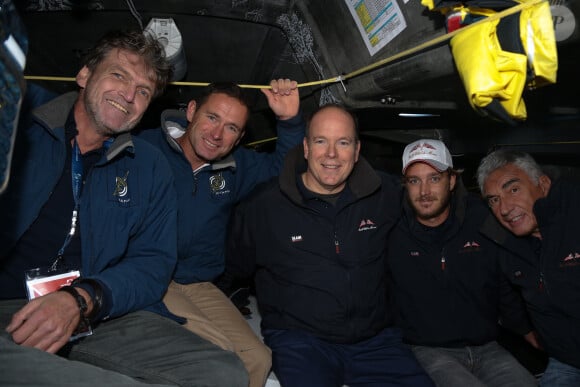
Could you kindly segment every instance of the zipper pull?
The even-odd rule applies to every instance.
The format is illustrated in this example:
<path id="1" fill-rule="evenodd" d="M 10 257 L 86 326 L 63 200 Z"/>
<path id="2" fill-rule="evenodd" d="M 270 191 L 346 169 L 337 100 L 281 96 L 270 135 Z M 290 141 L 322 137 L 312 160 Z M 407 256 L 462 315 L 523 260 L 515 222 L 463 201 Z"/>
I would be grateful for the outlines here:
<path id="1" fill-rule="evenodd" d="M 444 256 L 442 256 L 441 259 L 441 270 L 444 271 L 445 271 L 446 265 L 446 260 Z"/>
<path id="2" fill-rule="evenodd" d="M 198 185 L 198 180 L 197 173 L 194 172 L 193 175 L 193 183 L 192 196 L 195 196 L 197 191 Z"/>
<path id="3" fill-rule="evenodd" d="M 335 250 L 336 254 L 339 254 L 340 253 L 340 249 L 338 240 L 335 239 Z"/>
<path id="4" fill-rule="evenodd" d="M 543 274 L 541 271 L 540 275 L 538 289 L 539 291 L 543 291 L 544 289 L 544 283 Z"/>

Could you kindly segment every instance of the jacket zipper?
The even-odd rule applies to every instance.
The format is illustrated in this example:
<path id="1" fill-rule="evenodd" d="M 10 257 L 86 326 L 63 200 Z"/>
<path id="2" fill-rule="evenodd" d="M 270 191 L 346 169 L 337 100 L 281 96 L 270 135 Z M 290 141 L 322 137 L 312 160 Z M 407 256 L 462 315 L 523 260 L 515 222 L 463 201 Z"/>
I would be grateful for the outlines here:
<path id="1" fill-rule="evenodd" d="M 349 327 L 352 335 L 354 331 L 354 325 L 351 319 L 353 307 L 352 292 L 350 290 L 348 297 L 347 306 L 348 304 L 347 313 L 347 319 Z M 336 255 L 340 255 L 340 243 L 337 236 L 335 231 L 334 235 L 334 239 L 335 251 Z M 346 281 L 352 289 L 352 284 L 349 272 L 346 270 Z"/>
<path id="2" fill-rule="evenodd" d="M 547 295 L 549 294 L 547 291 L 546 285 L 547 285 L 544 278 L 544 266 L 543 252 L 542 245 L 540 245 L 539 254 L 538 252 L 539 264 L 539 278 L 538 289 L 541 293 L 545 291 Z"/>
<path id="3" fill-rule="evenodd" d="M 198 184 L 198 180 L 197 173 L 195 172 L 193 172 L 193 183 L 192 196 L 195 196 L 197 191 Z"/>

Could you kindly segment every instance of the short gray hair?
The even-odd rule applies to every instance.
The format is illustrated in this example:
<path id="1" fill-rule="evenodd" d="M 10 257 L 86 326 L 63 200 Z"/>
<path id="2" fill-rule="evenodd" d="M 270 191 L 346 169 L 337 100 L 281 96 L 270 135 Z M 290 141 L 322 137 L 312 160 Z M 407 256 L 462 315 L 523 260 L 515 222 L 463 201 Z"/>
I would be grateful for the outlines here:
<path id="1" fill-rule="evenodd" d="M 483 195 L 483 189 L 485 181 L 492 172 L 509 164 L 513 164 L 525 172 L 530 178 L 535 185 L 539 184 L 539 177 L 545 174 L 543 170 L 530 154 L 525 152 L 507 149 L 499 149 L 489 154 L 482 159 L 477 170 L 477 180 L 480 191 Z"/>

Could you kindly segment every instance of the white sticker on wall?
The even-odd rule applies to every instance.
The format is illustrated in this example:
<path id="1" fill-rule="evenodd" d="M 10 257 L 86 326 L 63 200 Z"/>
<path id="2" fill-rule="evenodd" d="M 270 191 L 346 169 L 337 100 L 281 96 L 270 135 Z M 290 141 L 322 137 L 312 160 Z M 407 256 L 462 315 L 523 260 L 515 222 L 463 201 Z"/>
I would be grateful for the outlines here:
<path id="1" fill-rule="evenodd" d="M 371 56 L 375 54 L 406 28 L 406 22 L 398 5 L 396 0 L 345 0 L 345 1 Z"/>

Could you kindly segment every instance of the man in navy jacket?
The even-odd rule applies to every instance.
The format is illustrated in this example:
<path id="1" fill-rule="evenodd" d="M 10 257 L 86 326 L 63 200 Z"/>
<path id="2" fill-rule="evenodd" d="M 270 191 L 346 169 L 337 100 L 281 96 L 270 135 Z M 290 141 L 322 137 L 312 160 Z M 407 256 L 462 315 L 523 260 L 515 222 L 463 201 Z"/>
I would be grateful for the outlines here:
<path id="1" fill-rule="evenodd" d="M 398 313 L 398 323 L 403 331 L 404 340 L 411 345 L 416 357 L 437 385 L 451 387 L 474 386 L 535 386 L 535 379 L 511 354 L 496 342 L 499 331 L 498 321 L 523 336 L 531 331 L 520 295 L 512 289 L 506 277 L 502 274 L 498 259 L 500 248 L 479 233 L 479 229 L 489 210 L 477 195 L 467 194 L 458 171 L 454 170 L 451 155 L 442 140 L 420 139 L 406 146 L 403 155 L 403 176 L 406 200 L 403 205 L 403 215 L 389 239 L 387 263 L 391 276 L 392 293 Z"/>
<path id="2" fill-rule="evenodd" d="M 549 177 L 529 154 L 507 149 L 499 149 L 482 159 L 477 172 L 478 182 L 482 193 L 495 217 L 490 216 L 482 229 L 484 233 L 506 249 L 501 259 L 504 270 L 513 284 L 521 291 L 538 336 L 539 343 L 549 356 L 548 365 L 540 381 L 541 386 L 580 386 L 580 243 L 578 223 L 580 216 L 580 183 L 577 178 L 562 176 Z"/>
<path id="3" fill-rule="evenodd" d="M 50 375 L 28 370 L 39 360 L 47 368 L 58 367 L 61 362 L 54 354 L 68 344 L 61 353 L 70 359 L 88 363 L 148 382 L 187 385 L 247 385 L 247 374 L 238 358 L 183 329 L 173 320 L 161 300 L 176 263 L 176 199 L 171 171 L 163 155 L 148 143 L 127 133 L 138 123 L 152 99 L 164 89 L 170 73 L 161 44 L 141 31 L 113 31 L 105 36 L 89 51 L 76 78 L 80 91 L 55 97 L 41 89 L 30 87 L 22 111 L 14 159 L 13 180 L 0 200 L 0 322 L 4 342 L 10 342 L 0 352 L 12 355 L 1 363 L 0 384 L 29 383 L 39 385 L 51 382 Z M 75 274 L 56 291 L 36 293 L 31 282 L 48 278 L 55 280 L 62 274 Z M 83 374 L 70 376 L 79 384 L 94 375 L 91 368 L 75 367 Z M 136 382 L 119 374 L 110 384 Z M 92 324 L 93 334 L 72 342 L 71 335 L 86 334 Z M 39 350 L 33 353 L 27 347 Z"/>
<path id="4" fill-rule="evenodd" d="M 278 135 L 275 152 L 261 153 L 238 146 L 245 133 L 245 127 L 251 110 L 245 91 L 235 84 L 228 82 L 210 84 L 198 99 L 190 101 L 185 112 L 170 110 L 162 113 L 162 129 L 143 131 L 142 137 L 152 142 L 164 153 L 173 171 L 178 199 L 178 260 L 175 272 L 164 301 L 172 312 L 187 319 L 185 327 L 225 349 L 233 351 L 242 359 L 250 375 L 250 387 L 262 387 L 271 368 L 270 351 L 254 333 L 238 310 L 212 282 L 223 272 L 225 264 L 224 250 L 227 227 L 233 207 L 258 184 L 278 174 L 288 150 L 303 140 L 304 124 L 299 110 L 300 100 L 296 82 L 285 78 L 271 81 L 270 87 L 262 90 L 278 122 Z"/>

